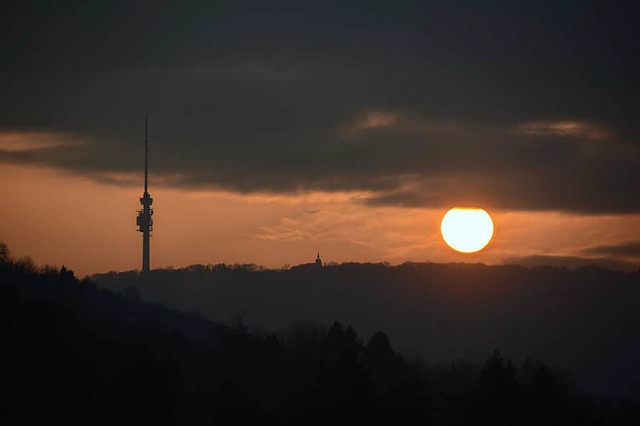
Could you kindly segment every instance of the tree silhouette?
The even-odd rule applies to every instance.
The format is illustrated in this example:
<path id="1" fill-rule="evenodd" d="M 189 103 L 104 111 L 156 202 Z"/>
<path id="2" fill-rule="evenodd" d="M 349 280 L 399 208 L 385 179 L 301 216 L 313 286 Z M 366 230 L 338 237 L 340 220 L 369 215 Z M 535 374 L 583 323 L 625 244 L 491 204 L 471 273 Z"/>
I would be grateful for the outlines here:
<path id="1" fill-rule="evenodd" d="M 3 241 L 0 241 L 0 265 L 5 265 L 9 263 L 10 261 L 10 251 L 7 244 Z"/>
<path id="2" fill-rule="evenodd" d="M 500 424 L 509 425 L 516 424 L 520 410 L 521 390 L 521 386 L 517 378 L 518 373 L 517 369 L 510 360 L 505 361 L 503 357 L 495 350 L 487 360 L 480 374 L 478 389 L 478 394 L 479 412 L 482 417 L 493 424 Z"/>

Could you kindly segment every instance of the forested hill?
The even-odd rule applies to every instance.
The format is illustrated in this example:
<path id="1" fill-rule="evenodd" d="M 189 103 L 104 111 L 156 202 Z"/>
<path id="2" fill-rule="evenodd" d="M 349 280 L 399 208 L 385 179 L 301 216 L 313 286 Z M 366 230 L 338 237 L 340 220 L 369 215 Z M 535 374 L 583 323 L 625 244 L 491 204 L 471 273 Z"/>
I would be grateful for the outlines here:
<path id="1" fill-rule="evenodd" d="M 247 332 L 240 322 L 235 329 L 139 301 L 135 286 L 120 294 L 98 289 L 88 280 L 78 281 L 67 268 L 35 268 L 29 261 L 15 261 L 0 255 L 0 292 L 4 349 L 8 355 L 2 383 L 3 399 L 1 409 L 3 424 L 63 423 L 68 424 L 193 424 L 258 421 L 262 424 L 325 424 L 330 421 L 416 423 L 446 425 L 486 422 L 497 425 L 570 424 L 636 424 L 640 418 L 640 406 L 628 400 L 591 396 L 575 388 L 569 374 L 532 359 L 517 364 L 494 352 L 480 365 L 457 362 L 434 368 L 406 359 L 393 348 L 387 335 L 379 331 L 364 340 L 353 327 L 334 322 L 330 326 L 308 321 L 292 323 L 280 334 L 263 331 Z"/>
<path id="2" fill-rule="evenodd" d="M 81 315 L 118 321 L 122 326 L 142 330 L 156 328 L 177 333 L 190 340 L 205 341 L 213 339 L 228 327 L 160 305 L 143 302 L 135 291 L 114 292 L 98 288 L 94 283 L 87 279 L 79 281 L 72 272 L 63 267 L 61 270 L 49 267 L 42 268 L 38 271 L 29 264 L 23 264 L 11 271 L 3 271 L 3 280 L 20 284 L 11 286 L 15 296 L 36 303 L 52 303 L 59 307 Z"/>
<path id="3" fill-rule="evenodd" d="M 397 266 L 348 263 L 317 268 L 302 268 L 287 270 L 263 270 L 252 265 L 195 265 L 182 269 L 158 269 L 143 277 L 135 272 L 103 274 L 93 277 L 101 288 L 139 292 L 143 300 L 159 303 L 221 322 L 242 313 L 247 324 L 277 331 L 298 320 L 311 320 L 321 323 L 336 321 L 351 324 L 368 338 L 377 330 L 385 330 L 399 350 L 409 357 L 419 353 L 428 364 L 443 364 L 459 358 L 481 363 L 494 348 L 520 361 L 529 355 L 573 371 L 579 384 L 589 391 L 640 398 L 640 333 L 640 317 L 637 313 L 637 302 L 640 298 L 640 272 L 621 272 L 587 266 L 576 270 L 554 267 L 489 266 L 480 264 L 409 263 Z"/>

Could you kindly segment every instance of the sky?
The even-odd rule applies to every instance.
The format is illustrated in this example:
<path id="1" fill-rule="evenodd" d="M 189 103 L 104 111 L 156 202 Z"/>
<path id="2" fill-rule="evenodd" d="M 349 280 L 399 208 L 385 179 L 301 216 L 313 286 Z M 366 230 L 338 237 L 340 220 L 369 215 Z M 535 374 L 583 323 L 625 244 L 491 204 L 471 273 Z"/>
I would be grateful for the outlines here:
<path id="1" fill-rule="evenodd" d="M 142 189 L 144 116 L 149 114 L 150 188 L 155 210 L 151 252 L 151 267 L 178 267 L 196 263 L 257 263 L 273 268 L 313 261 L 318 250 L 325 261 L 391 262 L 420 261 L 578 265 L 590 263 L 624 269 L 640 267 L 640 150 L 638 111 L 640 63 L 634 50 L 640 39 L 633 2 L 490 2 L 452 1 L 360 2 L 238 1 L 130 2 L 26 1 L 9 4 L 0 18 L 0 234 L 16 257 L 30 255 L 39 264 L 67 265 L 80 274 L 141 268 L 141 238 L 134 225 Z M 444 245 L 439 230 L 441 217 L 453 206 L 483 207 L 494 217 L 495 237 L 484 251 L 470 255 L 458 254 Z"/>

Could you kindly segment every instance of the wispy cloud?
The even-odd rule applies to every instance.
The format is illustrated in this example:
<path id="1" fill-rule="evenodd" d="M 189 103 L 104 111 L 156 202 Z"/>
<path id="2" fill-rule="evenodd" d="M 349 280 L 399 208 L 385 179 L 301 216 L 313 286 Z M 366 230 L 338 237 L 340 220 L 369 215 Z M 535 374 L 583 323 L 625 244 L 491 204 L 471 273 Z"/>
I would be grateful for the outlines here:
<path id="1" fill-rule="evenodd" d="M 50 148 L 73 146 L 83 144 L 80 140 L 71 134 L 56 132 L 49 132 L 27 131 L 22 132 L 12 131 L 0 131 L 0 151 L 16 153 L 17 152 L 40 150 Z"/>
<path id="2" fill-rule="evenodd" d="M 584 249 L 580 252 L 586 255 L 615 256 L 619 257 L 640 259 L 640 241 L 633 241 L 631 242 L 616 244 L 595 246 Z"/>
<path id="3" fill-rule="evenodd" d="M 604 128 L 585 121 L 559 120 L 561 121 L 543 121 L 527 122 L 516 127 L 516 132 L 529 135 L 548 136 L 566 136 L 591 139 L 598 140 L 612 137 L 611 132 Z"/>

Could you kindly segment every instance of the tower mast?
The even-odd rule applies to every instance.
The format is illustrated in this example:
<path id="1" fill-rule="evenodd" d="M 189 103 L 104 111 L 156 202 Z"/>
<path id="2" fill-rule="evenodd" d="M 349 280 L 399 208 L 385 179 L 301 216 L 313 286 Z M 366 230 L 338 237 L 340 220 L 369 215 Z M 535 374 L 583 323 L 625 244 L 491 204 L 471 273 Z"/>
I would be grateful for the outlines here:
<path id="1" fill-rule="evenodd" d="M 143 272 L 149 272 L 150 268 L 150 238 L 153 227 L 153 210 L 151 207 L 153 200 L 148 192 L 148 117 L 145 115 L 145 151 L 144 174 L 144 190 L 143 197 L 140 198 L 140 202 L 142 206 L 142 210 L 139 210 L 137 219 L 138 231 L 143 233 L 142 269 Z"/>
<path id="2" fill-rule="evenodd" d="M 147 193 L 148 191 L 148 116 L 145 116 L 145 148 L 144 179 L 145 177 L 144 184 L 144 192 Z"/>

